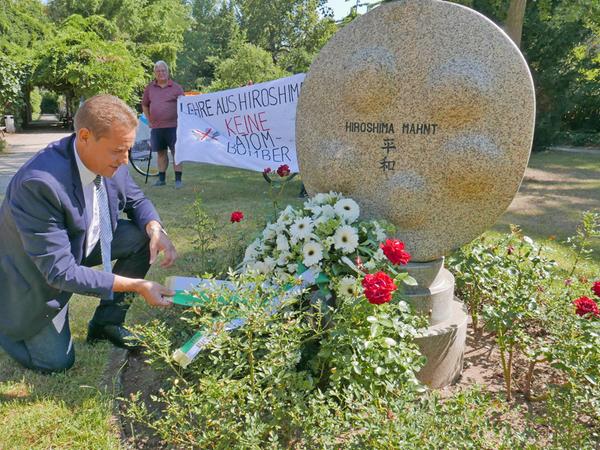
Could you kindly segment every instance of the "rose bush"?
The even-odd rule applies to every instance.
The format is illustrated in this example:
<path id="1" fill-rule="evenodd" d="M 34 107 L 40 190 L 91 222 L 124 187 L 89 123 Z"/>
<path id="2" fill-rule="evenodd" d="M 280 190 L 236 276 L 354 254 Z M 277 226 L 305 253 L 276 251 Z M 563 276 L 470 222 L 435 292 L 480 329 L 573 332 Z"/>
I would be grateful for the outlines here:
<path id="1" fill-rule="evenodd" d="M 392 240 L 388 239 L 385 243 L 382 243 L 380 247 L 385 255 L 393 264 L 398 265 L 405 265 L 409 262 L 411 255 L 404 250 L 404 243 L 397 240 Z"/>
<path id="2" fill-rule="evenodd" d="M 589 317 L 596 317 L 600 315 L 600 310 L 599 312 L 598 306 L 595 301 L 585 296 L 583 296 L 573 301 L 576 308 L 576 314 L 580 316 L 585 316 L 589 314 Z"/>
<path id="3" fill-rule="evenodd" d="M 366 274 L 361 283 L 364 289 L 364 294 L 368 301 L 373 304 L 378 305 L 389 302 L 391 300 L 392 294 L 397 288 L 392 279 L 385 272 L 378 272 L 375 274 Z"/>
<path id="4" fill-rule="evenodd" d="M 240 222 L 244 217 L 244 216 L 243 212 L 239 211 L 235 211 L 231 213 L 230 223 Z"/>
<path id="5" fill-rule="evenodd" d="M 277 174 L 281 177 L 285 177 L 288 176 L 291 172 L 289 166 L 286 164 L 282 164 L 284 165 L 280 165 L 277 170 Z"/>
<path id="6" fill-rule="evenodd" d="M 168 328 L 158 322 L 143 326 L 140 335 L 146 347 L 146 357 L 155 368 L 168 376 L 166 385 L 155 398 L 166 406 L 159 416 L 152 416 L 141 399 L 135 397 L 129 402 L 127 415 L 155 430 L 164 441 L 175 446 L 206 448 L 218 443 L 221 448 L 261 448 L 267 442 L 274 448 L 310 447 L 313 438 L 305 424 L 321 417 L 333 417 L 358 395 L 382 405 L 423 390 L 415 376 L 424 363 L 414 339 L 428 320 L 414 314 L 401 297 L 401 284 L 415 282 L 406 274 L 397 270 L 397 252 L 386 258 L 382 243 L 393 249 L 402 248 L 402 243 L 386 237 L 393 227 L 376 221 L 359 221 L 360 208 L 354 201 L 335 193 L 319 194 L 298 209 L 287 207 L 273 223 L 268 223 L 258 238 L 248 247 L 238 272 L 228 274 L 234 289 L 217 287 L 203 291 L 204 301 L 183 313 L 180 321 Z M 203 349 L 184 370 L 172 361 L 174 340 L 179 345 L 196 330 L 211 336 Z M 286 296 L 309 270 L 315 275 L 316 284 L 297 295 Z M 333 435 L 339 426 L 350 432 L 361 412 L 357 411 L 346 421 L 338 421 Z M 244 317 L 245 324 L 234 331 L 226 331 L 231 319 Z M 352 437 L 348 442 L 360 442 Z"/>
<path id="7" fill-rule="evenodd" d="M 588 297 L 591 289 L 595 294 L 596 282 L 590 284 L 586 276 L 578 273 L 579 263 L 591 254 L 590 240 L 600 235 L 600 214 L 585 211 L 576 235 L 567 241 L 573 246 L 575 258 L 570 268 L 561 270 L 549 257 L 550 252 L 523 234 L 517 226 L 511 226 L 511 233 L 496 239 L 479 239 L 461 249 L 450 261 L 450 267 L 454 270 L 459 295 L 471 309 L 471 314 L 485 320 L 484 327 L 490 331 L 499 349 L 508 398 L 512 398 L 513 374 L 519 373 L 519 389 L 528 399 L 534 399 L 535 379 L 541 368 L 552 373 L 553 380 L 562 380 L 553 387 L 546 386 L 540 397 L 551 397 L 553 402 L 567 402 L 569 406 L 593 417 L 600 417 L 600 404 L 597 393 L 597 386 L 600 379 L 600 321 L 596 320 L 598 308 L 596 302 Z M 526 366 L 514 369 L 518 362 Z"/>

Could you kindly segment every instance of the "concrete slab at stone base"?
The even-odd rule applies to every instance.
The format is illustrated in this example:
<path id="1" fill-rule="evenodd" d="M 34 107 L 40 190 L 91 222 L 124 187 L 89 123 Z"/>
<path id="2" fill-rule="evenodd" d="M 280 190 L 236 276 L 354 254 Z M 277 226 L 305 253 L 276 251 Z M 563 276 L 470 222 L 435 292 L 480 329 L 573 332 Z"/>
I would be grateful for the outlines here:
<path id="1" fill-rule="evenodd" d="M 450 384 L 458 378 L 462 371 L 467 328 L 467 312 L 463 303 L 456 298 L 451 303 L 451 313 L 446 321 L 427 328 L 424 335 L 416 340 L 422 353 L 427 359 L 427 363 L 417 375 L 418 380 L 432 388 L 439 388 Z"/>

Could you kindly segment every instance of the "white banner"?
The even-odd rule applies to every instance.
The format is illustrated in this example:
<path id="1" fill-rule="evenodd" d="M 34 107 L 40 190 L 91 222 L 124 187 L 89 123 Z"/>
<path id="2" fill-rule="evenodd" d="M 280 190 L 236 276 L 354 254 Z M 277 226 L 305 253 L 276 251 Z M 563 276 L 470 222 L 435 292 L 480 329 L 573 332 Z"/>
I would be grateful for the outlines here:
<path id="1" fill-rule="evenodd" d="M 185 161 L 202 162 L 225 166 L 242 168 L 261 172 L 267 167 L 274 169 L 283 164 L 287 164 L 292 172 L 298 172 L 295 142 L 295 122 L 297 101 L 305 74 L 298 74 L 293 76 L 272 81 L 214 93 L 192 96 L 183 96 L 178 98 L 178 120 L 175 159 L 177 164 Z"/>

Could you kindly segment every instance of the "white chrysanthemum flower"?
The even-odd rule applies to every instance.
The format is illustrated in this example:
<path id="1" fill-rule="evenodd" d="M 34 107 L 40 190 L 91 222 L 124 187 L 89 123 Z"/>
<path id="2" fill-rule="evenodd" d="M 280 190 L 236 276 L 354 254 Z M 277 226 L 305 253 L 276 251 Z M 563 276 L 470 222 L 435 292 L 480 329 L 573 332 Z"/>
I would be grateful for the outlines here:
<path id="1" fill-rule="evenodd" d="M 312 205 L 305 205 L 305 209 L 309 211 L 313 217 L 317 217 L 320 215 L 321 211 L 321 206 L 314 204 L 310 204 Z"/>
<path id="2" fill-rule="evenodd" d="M 323 256 L 322 250 L 323 250 L 321 245 L 315 242 L 307 242 L 303 247 L 303 257 L 304 255 L 303 264 L 308 267 L 310 267 L 320 262 Z"/>
<path id="3" fill-rule="evenodd" d="M 276 266 L 277 262 L 274 258 L 270 257 L 265 257 L 263 262 L 264 262 L 266 272 L 260 272 L 267 274 L 273 272 Z"/>
<path id="4" fill-rule="evenodd" d="M 249 270 L 255 271 L 261 274 L 269 274 L 272 270 L 272 268 L 268 261 L 257 261 L 247 266 Z"/>
<path id="5" fill-rule="evenodd" d="M 265 240 L 269 240 L 275 238 L 277 234 L 275 229 L 275 225 L 270 223 L 268 224 L 267 224 L 262 233 L 262 235 Z"/>
<path id="6" fill-rule="evenodd" d="M 251 243 L 246 249 L 245 251 L 244 262 L 252 261 L 256 260 L 259 255 L 258 246 L 260 245 L 260 241 L 261 240 L 257 239 Z"/>
<path id="7" fill-rule="evenodd" d="M 305 240 L 309 241 L 315 241 L 319 243 L 321 243 L 321 239 L 318 235 L 313 232 L 314 233 L 310 233 Z"/>
<path id="8" fill-rule="evenodd" d="M 314 220 L 315 227 L 327 222 L 329 220 L 331 220 L 328 217 L 321 215 Z"/>
<path id="9" fill-rule="evenodd" d="M 322 241 L 325 248 L 330 248 L 331 246 L 335 244 L 335 240 L 333 236 L 328 236 Z"/>
<path id="10" fill-rule="evenodd" d="M 331 198 L 330 194 L 322 193 L 317 193 L 313 198 L 314 202 L 319 205 L 323 205 L 331 200 Z"/>
<path id="11" fill-rule="evenodd" d="M 327 219 L 331 219 L 331 218 L 335 217 L 336 213 L 334 207 L 330 205 L 324 205 L 321 209 L 321 216 Z"/>
<path id="12" fill-rule="evenodd" d="M 303 217 L 295 221 L 290 228 L 290 233 L 292 237 L 296 241 L 306 239 L 312 232 L 314 228 L 314 224 L 310 217 Z"/>
<path id="13" fill-rule="evenodd" d="M 285 235 L 281 234 L 280 233 L 277 237 L 276 242 L 277 250 L 284 252 L 289 250 L 290 248 L 288 240 Z"/>
<path id="14" fill-rule="evenodd" d="M 276 262 L 278 266 L 283 266 L 287 265 L 289 257 L 291 256 L 291 253 L 287 251 L 282 251 L 284 252 L 281 252 Z"/>
<path id="15" fill-rule="evenodd" d="M 378 222 L 374 221 L 373 222 L 375 235 L 378 242 L 382 242 L 386 240 L 387 236 L 385 232 Z"/>
<path id="16" fill-rule="evenodd" d="M 358 234 L 356 231 L 356 229 L 349 225 L 339 227 L 333 237 L 335 242 L 335 248 L 342 250 L 343 253 L 350 253 L 356 250 L 359 241 Z"/>
<path id="17" fill-rule="evenodd" d="M 283 233 L 283 232 L 287 230 L 287 228 L 286 224 L 277 222 L 273 225 L 275 231 L 278 235 Z"/>
<path id="18" fill-rule="evenodd" d="M 258 252 L 261 254 L 268 254 L 272 250 L 272 246 L 268 243 L 264 241 L 261 241 L 259 245 L 257 247 Z"/>
<path id="19" fill-rule="evenodd" d="M 360 214 L 360 209 L 357 203 L 354 200 L 346 198 L 348 199 L 342 199 L 337 202 L 334 207 L 335 212 L 341 217 L 345 219 L 348 223 L 352 223 L 357 220 Z"/>
<path id="20" fill-rule="evenodd" d="M 295 216 L 295 211 L 291 205 L 288 205 L 280 214 L 277 221 L 278 224 L 282 224 L 287 225 L 291 223 L 294 220 Z"/>
<path id="21" fill-rule="evenodd" d="M 339 283 L 339 289 L 338 293 L 343 297 L 352 298 L 358 296 L 358 290 L 356 284 L 356 278 L 350 276 L 346 276 L 341 279 Z"/>
<path id="22" fill-rule="evenodd" d="M 333 203 L 334 203 L 343 198 L 344 198 L 342 194 L 337 192 L 331 191 L 330 191 L 328 195 L 329 195 L 329 201 L 333 201 Z"/>

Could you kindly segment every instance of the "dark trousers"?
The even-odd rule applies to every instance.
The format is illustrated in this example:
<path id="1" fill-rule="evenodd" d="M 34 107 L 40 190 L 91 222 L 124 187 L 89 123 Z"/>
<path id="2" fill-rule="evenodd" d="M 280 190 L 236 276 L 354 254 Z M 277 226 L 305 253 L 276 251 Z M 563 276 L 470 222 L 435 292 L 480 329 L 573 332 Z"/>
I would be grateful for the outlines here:
<path id="1" fill-rule="evenodd" d="M 63 316 L 50 323 L 36 335 L 29 339 L 16 341 L 0 333 L 0 346 L 14 359 L 27 368 L 46 373 L 66 370 L 73 365 L 75 358 L 69 324 L 67 306 L 65 306 Z M 116 260 L 112 273 L 127 277 L 136 278 L 144 278 L 150 266 L 149 261 L 149 241 L 147 235 L 129 220 L 119 219 L 111 246 L 111 259 Z M 92 320 L 99 325 L 114 324 L 119 325 L 123 323 L 129 305 L 125 300 L 125 293 L 114 293 L 113 299 L 102 299 L 94 314 Z M 81 264 L 89 267 L 101 264 L 100 244 L 98 243 L 88 257 Z M 67 300 L 73 294 L 64 292 L 63 294 Z"/>
<path id="2" fill-rule="evenodd" d="M 175 151 L 176 137 L 176 127 L 171 128 L 155 128 L 151 129 L 151 150 L 155 152 L 170 149 L 173 156 Z"/>

